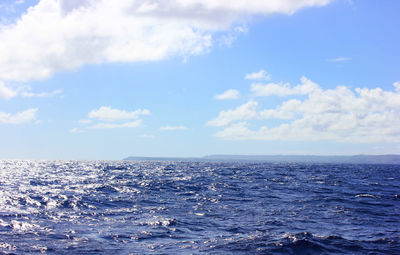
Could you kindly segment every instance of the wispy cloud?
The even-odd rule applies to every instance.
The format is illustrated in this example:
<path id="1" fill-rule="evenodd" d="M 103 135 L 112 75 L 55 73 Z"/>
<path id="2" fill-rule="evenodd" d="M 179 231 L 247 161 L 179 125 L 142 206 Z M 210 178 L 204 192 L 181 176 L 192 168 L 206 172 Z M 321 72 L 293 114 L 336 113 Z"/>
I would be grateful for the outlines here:
<path id="1" fill-rule="evenodd" d="M 248 80 L 265 81 L 267 81 L 271 79 L 271 76 L 267 71 L 263 70 L 259 70 L 261 71 L 250 73 L 245 75 L 245 79 Z"/>
<path id="2" fill-rule="evenodd" d="M 92 123 L 93 120 L 89 119 L 84 119 L 77 121 L 81 124 L 88 124 Z"/>
<path id="3" fill-rule="evenodd" d="M 81 129 L 74 128 L 69 131 L 72 133 L 79 133 L 88 131 L 90 129 L 107 129 L 130 128 L 136 128 L 142 125 L 142 119 L 140 119 L 140 116 L 145 115 L 149 115 L 150 111 L 146 109 L 140 109 L 129 111 L 108 107 L 110 106 L 104 106 L 93 110 L 88 113 L 89 119 L 82 119 L 77 122 L 84 125 Z"/>
<path id="4" fill-rule="evenodd" d="M 89 128 L 94 129 L 106 129 L 123 128 L 133 128 L 141 126 L 142 122 L 142 120 L 135 120 L 137 121 L 122 123 L 99 123 L 95 125 L 89 127 Z"/>
<path id="5" fill-rule="evenodd" d="M 83 133 L 87 131 L 85 130 L 84 130 L 76 128 L 73 128 L 68 131 L 71 133 Z"/>
<path id="6" fill-rule="evenodd" d="M 28 91 L 25 91 L 21 93 L 21 96 L 26 98 L 39 97 L 52 97 L 56 95 L 58 95 L 62 93 L 62 90 L 58 89 L 50 92 L 41 92 L 37 93 Z"/>
<path id="7" fill-rule="evenodd" d="M 141 115 L 149 115 L 150 111 L 146 109 L 140 109 L 133 111 L 129 112 L 124 110 L 114 109 L 110 107 L 106 106 L 103 106 L 98 109 L 94 110 L 93 110 L 88 114 L 89 118 L 94 119 L 98 119 L 104 121 L 114 121 L 125 120 L 136 119 Z"/>
<path id="8" fill-rule="evenodd" d="M 11 124 L 20 124 L 32 122 L 36 120 L 36 114 L 38 110 L 37 108 L 34 108 L 13 114 L 9 113 L 0 112 L 0 123 Z"/>
<path id="9" fill-rule="evenodd" d="M 219 100 L 236 99 L 240 98 L 240 92 L 237 90 L 233 89 L 229 89 L 221 94 L 215 96 L 215 99 Z"/>
<path id="10" fill-rule="evenodd" d="M 237 38 L 243 33 L 247 32 L 248 30 L 247 26 L 243 24 L 239 26 L 237 26 L 229 32 L 219 37 L 217 40 L 218 41 L 220 46 L 226 46 L 230 47 Z"/>
<path id="11" fill-rule="evenodd" d="M 394 86 L 396 91 L 399 92 L 400 92 L 400 81 L 396 81 L 398 82 L 394 82 L 393 85 Z"/>
<path id="12" fill-rule="evenodd" d="M 159 128 L 161 129 L 159 130 L 168 131 L 173 131 L 181 130 L 185 130 L 189 129 L 185 126 L 163 126 Z"/>
<path id="13" fill-rule="evenodd" d="M 0 99 L 10 99 L 14 97 L 19 96 L 26 98 L 31 98 L 36 97 L 40 98 L 51 97 L 58 95 L 60 95 L 61 97 L 62 90 L 58 89 L 50 92 L 32 92 L 30 86 L 20 86 L 16 88 L 13 89 L 5 85 L 4 82 L 0 81 Z"/>
<path id="14" fill-rule="evenodd" d="M 352 60 L 352 58 L 348 57 L 335 57 L 337 58 L 328 59 L 329 62 L 347 62 Z"/>
<path id="15" fill-rule="evenodd" d="M 310 80 L 305 77 L 301 77 L 301 84 L 293 87 L 288 83 L 280 83 L 258 84 L 252 84 L 250 89 L 254 96 L 271 96 L 275 95 L 278 96 L 301 95 L 309 94 L 313 92 L 316 92 L 321 90 L 319 86 Z"/>
<path id="16" fill-rule="evenodd" d="M 0 81 L 0 99 L 9 99 L 15 97 L 17 94 L 18 93 L 14 90 L 6 86 L 5 85 L 4 83 Z"/>
<path id="17" fill-rule="evenodd" d="M 143 134 L 139 137 L 150 139 L 154 139 L 155 137 L 155 135 L 149 134 Z"/>

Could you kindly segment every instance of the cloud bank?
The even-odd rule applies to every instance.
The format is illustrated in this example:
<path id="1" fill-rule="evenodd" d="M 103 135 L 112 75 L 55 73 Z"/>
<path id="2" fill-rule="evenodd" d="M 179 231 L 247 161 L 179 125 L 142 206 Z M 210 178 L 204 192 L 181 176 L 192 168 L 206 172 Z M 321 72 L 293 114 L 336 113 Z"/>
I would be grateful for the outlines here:
<path id="1" fill-rule="evenodd" d="M 323 89 L 317 84 L 302 76 L 300 85 L 292 86 L 287 83 L 253 84 L 250 89 L 257 97 L 286 96 L 292 96 L 274 108 L 264 109 L 259 109 L 259 103 L 253 99 L 233 109 L 221 111 L 216 118 L 207 122 L 209 126 L 223 127 L 223 129 L 215 134 L 219 138 L 239 140 L 277 140 L 300 141 L 333 140 L 333 141 L 371 143 L 376 142 L 400 142 L 400 82 L 394 82 L 394 91 L 386 91 L 378 87 L 374 89 L 359 88 L 352 90 L 345 86 L 339 86 L 334 89 Z M 274 119 L 281 124 L 268 126 L 270 119 Z"/>
<path id="2" fill-rule="evenodd" d="M 229 35 L 235 26 L 243 25 L 249 18 L 255 15 L 282 14 L 290 15 L 302 8 L 324 6 L 332 0 L 256 0 L 252 1 L 238 0 L 225 1 L 221 0 L 119 0 L 110 1 L 102 0 L 40 0 L 37 5 L 30 7 L 15 23 L 11 24 L 0 26 L 0 80 L 25 81 L 48 78 L 56 72 L 75 70 L 84 65 L 114 62 L 125 62 L 154 61 L 176 56 L 187 57 L 207 52 L 215 41 L 216 34 L 222 32 Z"/>

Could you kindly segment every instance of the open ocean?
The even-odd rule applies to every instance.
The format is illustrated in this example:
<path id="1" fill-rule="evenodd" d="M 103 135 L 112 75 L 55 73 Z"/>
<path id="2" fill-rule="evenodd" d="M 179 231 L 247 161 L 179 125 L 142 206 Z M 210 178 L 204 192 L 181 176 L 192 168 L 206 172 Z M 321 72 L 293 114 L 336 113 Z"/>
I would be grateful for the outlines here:
<path id="1" fill-rule="evenodd" d="M 42 253 L 47 254 L 400 254 L 400 165 L 303 164 L 184 162 L 85 161 L 50 161 L 0 160 L 0 254 Z"/>

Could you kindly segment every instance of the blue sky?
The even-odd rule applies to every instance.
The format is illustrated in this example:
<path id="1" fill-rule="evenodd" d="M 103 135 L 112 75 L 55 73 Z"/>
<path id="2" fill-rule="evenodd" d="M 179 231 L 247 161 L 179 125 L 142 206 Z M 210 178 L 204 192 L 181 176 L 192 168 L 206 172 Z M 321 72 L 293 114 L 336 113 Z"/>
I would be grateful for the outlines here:
<path id="1" fill-rule="evenodd" d="M 114 1 L 64 1 L 48 0 L 1 1 L 0 9 L 0 158 L 65 159 L 120 159 L 130 155 L 145 156 L 200 156 L 212 154 L 370 154 L 400 153 L 400 73 L 399 62 L 400 20 L 398 16 L 400 1 L 347 1 L 343 0 L 287 1 L 215 1 L 154 1 L 150 0 Z"/>

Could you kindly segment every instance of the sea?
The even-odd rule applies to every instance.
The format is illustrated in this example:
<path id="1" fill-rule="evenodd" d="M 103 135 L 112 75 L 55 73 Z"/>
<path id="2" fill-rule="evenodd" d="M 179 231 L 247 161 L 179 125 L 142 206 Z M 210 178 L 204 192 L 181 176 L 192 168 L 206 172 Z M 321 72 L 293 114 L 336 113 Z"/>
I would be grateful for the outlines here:
<path id="1" fill-rule="evenodd" d="M 400 165 L 330 164 L 240 162 L 183 162 L 153 161 L 60 161 L 0 160 L 0 254 L 7 254 L 400 254 Z"/>

